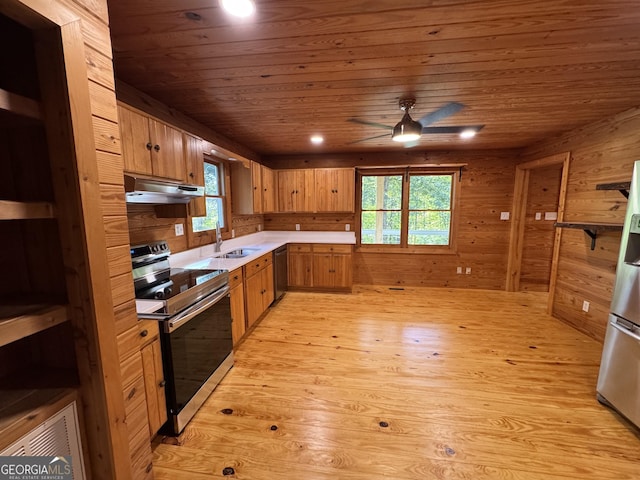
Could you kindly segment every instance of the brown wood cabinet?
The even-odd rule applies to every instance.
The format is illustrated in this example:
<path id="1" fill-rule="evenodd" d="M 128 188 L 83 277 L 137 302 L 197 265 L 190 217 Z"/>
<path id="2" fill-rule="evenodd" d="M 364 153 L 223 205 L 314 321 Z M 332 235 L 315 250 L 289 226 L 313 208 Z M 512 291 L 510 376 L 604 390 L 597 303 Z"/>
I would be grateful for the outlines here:
<path id="1" fill-rule="evenodd" d="M 138 322 L 140 349 L 146 401 L 149 434 L 152 438 L 167 420 L 167 416 L 165 387 L 165 383 L 159 336 L 159 323 L 154 320 L 143 320 Z"/>
<path id="2" fill-rule="evenodd" d="M 231 189 L 233 213 L 245 215 L 251 214 L 270 213 L 275 211 L 275 175 L 274 171 L 267 167 L 256 162 L 251 161 L 248 168 L 245 164 L 238 162 L 234 163 L 231 167 Z"/>
<path id="3" fill-rule="evenodd" d="M 292 287 L 311 287 L 313 283 L 312 271 L 313 267 L 313 259 L 312 248 L 310 244 L 290 244 L 288 247 L 288 285 Z"/>
<path id="4" fill-rule="evenodd" d="M 127 172 L 178 180 L 186 182 L 182 132 L 168 125 L 120 104 L 118 108 L 124 170 Z"/>
<path id="5" fill-rule="evenodd" d="M 352 287 L 352 246 L 341 244 L 291 244 L 288 248 L 288 287 L 307 289 L 350 291 Z"/>
<path id="6" fill-rule="evenodd" d="M 230 272 L 229 276 L 230 296 L 230 302 L 232 321 L 232 332 L 233 344 L 235 347 L 245 334 L 246 330 L 245 301 L 243 275 L 243 269 L 240 267 Z"/>
<path id="7" fill-rule="evenodd" d="M 278 211 L 283 213 L 294 212 L 313 212 L 315 209 L 315 196 L 314 173 L 314 169 L 293 169 L 289 170 L 277 170 L 278 196 Z"/>
<path id="8" fill-rule="evenodd" d="M 245 286 L 246 318 L 246 326 L 248 330 L 262 315 L 272 303 L 274 299 L 272 252 L 270 252 L 244 266 Z"/>
<path id="9" fill-rule="evenodd" d="M 354 212 L 355 180 L 355 169 L 351 168 L 327 168 L 327 169 L 314 169 L 315 183 L 315 199 L 317 212 Z"/>
<path id="10" fill-rule="evenodd" d="M 204 174 L 203 141 L 199 138 L 183 132 L 184 159 L 186 168 L 185 173 L 185 178 L 187 183 L 203 186 L 205 181 Z M 199 197 L 190 201 L 188 205 L 190 215 L 195 217 L 206 216 L 206 202 L 205 197 Z"/>
<path id="11" fill-rule="evenodd" d="M 261 167 L 262 197 L 262 213 L 272 213 L 277 210 L 276 203 L 276 175 L 275 171 L 263 165 Z"/>

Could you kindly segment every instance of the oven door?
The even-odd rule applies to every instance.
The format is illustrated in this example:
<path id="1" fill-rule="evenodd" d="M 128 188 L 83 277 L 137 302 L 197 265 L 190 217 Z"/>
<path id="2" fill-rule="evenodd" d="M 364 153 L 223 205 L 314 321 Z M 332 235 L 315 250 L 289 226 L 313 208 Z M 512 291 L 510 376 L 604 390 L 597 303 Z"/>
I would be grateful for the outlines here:
<path id="1" fill-rule="evenodd" d="M 161 336 L 168 411 L 170 418 L 167 427 L 168 433 L 179 434 L 233 364 L 229 287 L 225 286 L 179 314 L 165 321 Z"/>

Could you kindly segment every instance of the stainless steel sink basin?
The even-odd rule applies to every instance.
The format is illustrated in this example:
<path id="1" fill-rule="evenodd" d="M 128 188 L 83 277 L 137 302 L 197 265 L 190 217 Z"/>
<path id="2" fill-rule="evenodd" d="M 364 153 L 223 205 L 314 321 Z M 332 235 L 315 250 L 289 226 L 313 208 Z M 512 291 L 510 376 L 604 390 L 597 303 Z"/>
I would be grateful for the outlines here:
<path id="1" fill-rule="evenodd" d="M 259 249 L 249 248 L 241 248 L 239 249 L 233 250 L 223 254 L 219 255 L 218 258 L 222 258 L 233 259 L 242 258 L 255 253 Z"/>

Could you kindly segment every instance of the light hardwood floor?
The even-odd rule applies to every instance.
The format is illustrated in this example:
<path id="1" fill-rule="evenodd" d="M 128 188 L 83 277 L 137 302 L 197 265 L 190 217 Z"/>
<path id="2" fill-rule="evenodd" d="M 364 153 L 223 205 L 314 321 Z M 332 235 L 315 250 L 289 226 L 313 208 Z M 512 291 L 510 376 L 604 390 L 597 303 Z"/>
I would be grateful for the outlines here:
<path id="1" fill-rule="evenodd" d="M 607 480 L 640 479 L 640 434 L 594 399 L 601 345 L 545 314 L 546 294 L 446 289 L 408 288 L 400 292 L 382 287 L 355 287 L 353 295 L 288 293 L 237 351 L 235 366 L 179 438 L 158 441 L 154 450 L 155 479 L 168 480 L 223 478 L 225 466 L 235 470 L 228 478 L 252 480 L 379 479 L 580 479 Z"/>

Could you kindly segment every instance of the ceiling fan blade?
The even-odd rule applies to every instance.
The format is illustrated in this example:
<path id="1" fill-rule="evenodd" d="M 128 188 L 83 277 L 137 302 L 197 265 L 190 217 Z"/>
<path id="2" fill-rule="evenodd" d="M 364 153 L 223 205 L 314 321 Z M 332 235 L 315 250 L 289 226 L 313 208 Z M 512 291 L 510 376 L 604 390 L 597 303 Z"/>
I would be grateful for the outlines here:
<path id="1" fill-rule="evenodd" d="M 394 129 L 392 128 L 394 127 L 374 122 L 367 121 L 355 118 L 350 118 L 347 120 L 353 123 L 356 123 L 369 126 L 373 126 L 378 128 L 382 128 L 390 130 Z"/>
<path id="2" fill-rule="evenodd" d="M 418 121 L 423 127 L 427 126 L 438 121 L 456 113 L 464 108 L 464 105 L 456 102 L 451 102 L 446 105 L 435 111 L 427 114 L 420 118 Z"/>
<path id="3" fill-rule="evenodd" d="M 424 134 L 453 134 L 460 133 L 465 130 L 474 130 L 477 132 L 481 130 L 485 125 L 476 125 L 474 126 L 449 126 L 423 127 L 422 132 Z"/>
<path id="4" fill-rule="evenodd" d="M 384 137 L 390 136 L 389 132 L 384 134 L 380 135 L 366 138 L 350 142 L 347 143 L 347 145 L 349 145 L 364 142 L 366 141 Z"/>

